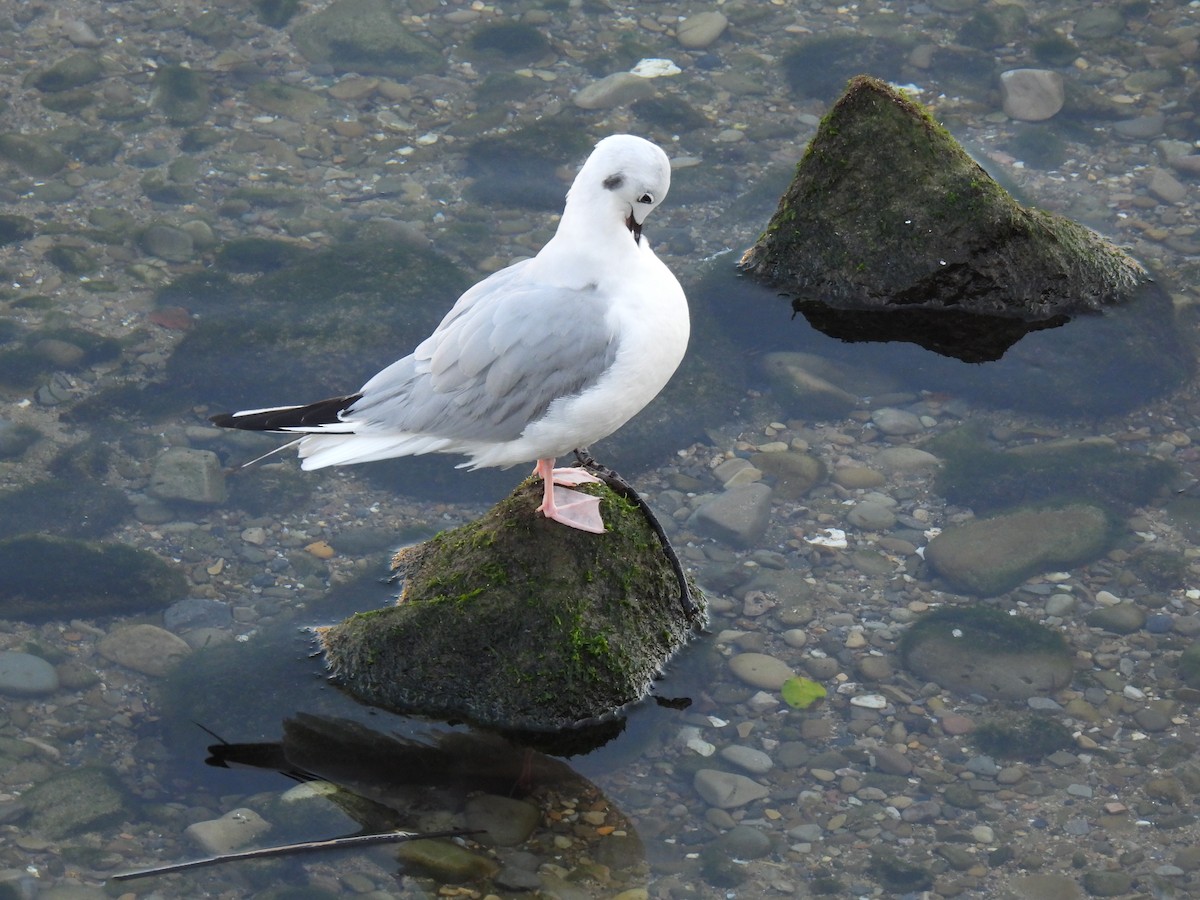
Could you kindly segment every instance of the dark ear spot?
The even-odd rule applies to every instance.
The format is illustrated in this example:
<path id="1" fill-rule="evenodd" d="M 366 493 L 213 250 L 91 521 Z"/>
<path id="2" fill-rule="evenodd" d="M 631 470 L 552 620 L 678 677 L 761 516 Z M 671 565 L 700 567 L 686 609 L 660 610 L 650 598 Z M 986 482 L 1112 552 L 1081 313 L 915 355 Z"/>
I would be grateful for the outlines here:
<path id="1" fill-rule="evenodd" d="M 605 189 L 611 190 L 615 190 L 621 187 L 624 182 L 624 176 L 619 173 L 606 177 L 602 184 Z"/>

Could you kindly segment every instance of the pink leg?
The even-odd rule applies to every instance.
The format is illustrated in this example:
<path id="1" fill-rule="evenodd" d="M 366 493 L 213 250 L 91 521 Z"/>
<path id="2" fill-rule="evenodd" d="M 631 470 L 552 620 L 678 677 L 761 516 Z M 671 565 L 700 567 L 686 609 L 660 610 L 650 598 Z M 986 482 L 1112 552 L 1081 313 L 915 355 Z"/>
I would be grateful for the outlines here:
<path id="1" fill-rule="evenodd" d="M 556 489 L 554 484 L 565 485 L 601 481 L 580 468 L 553 469 L 554 459 L 539 459 L 535 468 L 535 474 L 542 478 L 544 486 L 543 500 L 538 509 L 547 518 L 577 529 L 592 533 L 604 533 L 605 527 L 599 511 L 600 498 L 562 487 Z"/>

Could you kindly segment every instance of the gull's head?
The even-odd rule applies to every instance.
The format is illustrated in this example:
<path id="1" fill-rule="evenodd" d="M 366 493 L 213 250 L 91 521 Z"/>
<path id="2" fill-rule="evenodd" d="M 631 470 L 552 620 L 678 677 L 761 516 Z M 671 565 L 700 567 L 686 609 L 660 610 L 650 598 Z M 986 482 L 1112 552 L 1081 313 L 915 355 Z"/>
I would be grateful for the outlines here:
<path id="1" fill-rule="evenodd" d="M 610 209 L 632 234 L 636 242 L 640 241 L 641 229 L 647 217 L 666 197 L 670 184 L 670 164 L 666 153 L 655 144 L 640 137 L 622 134 L 606 137 L 598 143 L 577 176 L 568 194 L 568 208 L 574 203 L 586 204 L 593 214 L 608 215 Z"/>

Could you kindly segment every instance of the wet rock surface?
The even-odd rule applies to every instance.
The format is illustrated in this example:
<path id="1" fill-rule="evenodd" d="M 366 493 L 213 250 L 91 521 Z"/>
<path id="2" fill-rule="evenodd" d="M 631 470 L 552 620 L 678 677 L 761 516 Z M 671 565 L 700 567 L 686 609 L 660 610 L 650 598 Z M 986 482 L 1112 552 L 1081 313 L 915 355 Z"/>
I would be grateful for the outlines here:
<path id="1" fill-rule="evenodd" d="M 1055 567 L 1069 567 L 1094 559 L 1105 550 L 1109 542 L 1109 521 L 1103 510 L 1093 506 L 1076 505 L 1055 509 L 1020 511 L 975 520 L 944 531 L 929 543 L 926 557 L 932 567 L 959 592 L 991 597 L 1011 589 L 1035 572 Z"/>
<path id="2" fill-rule="evenodd" d="M 396 607 L 360 614 L 322 633 L 321 638 L 333 677 L 348 691 L 368 703 L 403 712 L 459 717 L 500 729 L 531 731 L 561 729 L 609 715 L 643 697 L 667 660 L 687 642 L 693 623 L 682 607 L 678 584 L 658 539 L 639 510 L 605 488 L 601 506 L 608 530 L 599 536 L 564 527 L 535 513 L 542 487 L 531 478 L 479 521 L 445 533 L 398 556 L 395 563 L 406 584 Z"/>

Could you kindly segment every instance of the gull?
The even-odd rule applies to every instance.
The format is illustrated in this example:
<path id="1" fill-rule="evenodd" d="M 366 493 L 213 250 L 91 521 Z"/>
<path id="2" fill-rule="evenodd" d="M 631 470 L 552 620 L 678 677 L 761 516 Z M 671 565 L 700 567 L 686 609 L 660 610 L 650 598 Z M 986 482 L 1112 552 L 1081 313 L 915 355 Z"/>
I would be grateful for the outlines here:
<path id="1" fill-rule="evenodd" d="M 454 453 L 468 457 L 459 467 L 507 467 L 536 460 L 534 472 L 543 482 L 543 498 L 537 510 L 549 519 L 586 532 L 604 533 L 598 498 L 571 488 L 600 480 L 581 467 L 554 468 L 554 459 L 612 434 L 657 396 L 682 361 L 690 331 L 688 304 L 678 280 L 653 252 L 641 229 L 649 214 L 664 200 L 670 185 L 670 160 L 659 146 L 633 135 L 612 135 L 598 142 L 571 185 L 556 233 L 536 255 L 494 273 L 464 292 L 433 332 L 410 353 L 382 370 L 354 393 L 307 404 L 248 410 L 212 416 L 212 423 L 224 427 L 304 435 L 295 442 L 305 470 L 429 453 Z"/>

